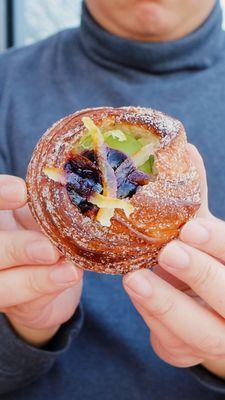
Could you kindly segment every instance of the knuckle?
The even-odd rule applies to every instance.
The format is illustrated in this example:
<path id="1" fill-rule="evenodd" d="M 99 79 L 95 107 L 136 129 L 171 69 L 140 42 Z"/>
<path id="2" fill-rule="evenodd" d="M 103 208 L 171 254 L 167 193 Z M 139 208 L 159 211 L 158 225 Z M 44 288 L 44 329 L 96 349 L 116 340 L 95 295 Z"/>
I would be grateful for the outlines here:
<path id="1" fill-rule="evenodd" d="M 225 239 L 224 241 L 225 233 L 225 222 L 213 217 L 213 222 L 211 219 L 212 240 L 212 244 L 214 252 L 214 254 L 218 254 L 218 258 L 221 260 L 225 260 Z"/>
<path id="2" fill-rule="evenodd" d="M 219 246 L 221 247 L 217 250 L 217 254 L 218 254 L 220 259 L 223 260 L 225 260 L 225 244 L 224 242 L 222 246 Z"/>
<path id="3" fill-rule="evenodd" d="M 208 355 L 215 356 L 221 356 L 221 354 L 224 348 L 224 344 L 221 338 L 221 337 L 211 334 L 210 334 L 202 338 L 202 339 L 198 346 L 199 349 Z"/>
<path id="4" fill-rule="evenodd" d="M 172 354 L 177 356 L 178 355 L 182 353 L 183 353 L 184 349 L 184 345 L 181 341 L 177 340 L 171 340 L 167 348 L 169 354 L 170 352 L 171 356 Z"/>
<path id="5" fill-rule="evenodd" d="M 18 253 L 15 241 L 7 235 L 5 236 L 5 240 L 2 238 L 4 241 L 4 245 L 3 245 L 1 250 L 2 254 L 2 258 L 6 261 L 4 262 L 14 265 L 18 257 L 17 253 Z"/>
<path id="6" fill-rule="evenodd" d="M 154 306 L 152 311 L 153 311 L 155 317 L 159 318 L 166 317 L 166 316 L 172 314 L 170 313 L 174 311 L 175 305 L 174 301 L 170 298 L 165 298 L 163 302 L 164 303 L 162 303 L 158 305 Z"/>
<path id="7" fill-rule="evenodd" d="M 195 361 L 197 360 L 195 357 L 188 354 L 181 354 L 183 353 L 178 354 L 174 354 L 169 351 L 167 346 L 165 347 L 160 340 L 156 337 L 152 335 L 151 336 L 151 344 L 153 349 L 158 356 L 163 360 L 169 364 L 178 367 L 186 367 L 194 365 L 198 362 Z"/>
<path id="8" fill-rule="evenodd" d="M 32 302 L 27 302 L 22 304 L 16 305 L 13 308 L 13 313 L 20 317 L 26 318 L 27 317 L 28 319 L 33 311 L 32 306 Z"/>
<path id="9" fill-rule="evenodd" d="M 52 311 L 53 306 L 52 303 L 48 304 L 47 306 L 42 309 L 37 310 L 33 310 L 32 303 L 33 302 L 30 302 L 14 307 L 14 309 L 11 313 L 11 315 L 20 320 L 23 324 L 24 325 L 30 328 L 41 329 L 43 329 L 43 327 L 47 326 L 49 321 L 49 317 Z"/>
<path id="10" fill-rule="evenodd" d="M 192 279 L 192 282 L 195 287 L 203 287 L 203 288 L 208 286 L 209 283 L 211 286 L 216 279 L 218 273 L 217 268 L 213 268 L 213 266 L 211 262 L 209 261 L 207 262 L 205 262 L 203 267 L 198 270 L 195 274 Z"/>
<path id="11" fill-rule="evenodd" d="M 48 327 L 49 326 L 50 318 L 53 308 L 53 304 L 51 303 L 49 303 L 46 307 L 41 310 L 31 313 L 30 317 L 29 322 L 30 327 L 37 329 L 43 329 Z"/>
<path id="12" fill-rule="evenodd" d="M 164 350 L 164 348 L 161 342 L 157 336 L 152 333 L 151 332 L 150 339 L 150 343 L 154 351 L 160 356 L 160 355 Z"/>
<path id="13" fill-rule="evenodd" d="M 34 271 L 31 271 L 27 276 L 27 287 L 33 292 L 38 295 L 41 295 L 46 294 L 45 291 L 40 283 L 38 278 Z"/>

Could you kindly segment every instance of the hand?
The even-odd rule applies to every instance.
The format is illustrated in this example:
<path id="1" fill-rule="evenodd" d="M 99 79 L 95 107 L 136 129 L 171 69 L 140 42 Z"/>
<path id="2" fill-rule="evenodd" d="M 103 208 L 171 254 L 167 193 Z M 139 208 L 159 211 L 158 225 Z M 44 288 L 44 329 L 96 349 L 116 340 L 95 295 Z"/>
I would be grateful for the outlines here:
<path id="1" fill-rule="evenodd" d="M 52 338 L 62 324 L 72 316 L 79 302 L 82 288 L 82 272 L 72 264 L 65 262 L 52 244 L 39 230 L 38 226 L 32 217 L 26 204 L 27 198 L 25 182 L 19 178 L 0 174 L 0 241 L 1 245 L 0 252 L 0 311 L 5 313 L 12 326 L 23 339 L 36 346 L 42 346 Z"/>
<path id="2" fill-rule="evenodd" d="M 159 266 L 154 271 L 142 270 L 128 274 L 124 278 L 124 286 L 134 305 L 145 321 L 151 332 L 151 343 L 158 356 L 171 365 L 182 367 L 188 367 L 201 363 L 212 372 L 225 379 L 225 240 L 225 222 L 217 219 L 209 212 L 207 202 L 207 187 L 204 166 L 199 154 L 191 145 L 190 150 L 193 158 L 201 174 L 202 190 L 202 205 L 197 218 L 187 223 L 181 231 L 179 240 L 172 241 L 161 250 L 159 257 Z"/>

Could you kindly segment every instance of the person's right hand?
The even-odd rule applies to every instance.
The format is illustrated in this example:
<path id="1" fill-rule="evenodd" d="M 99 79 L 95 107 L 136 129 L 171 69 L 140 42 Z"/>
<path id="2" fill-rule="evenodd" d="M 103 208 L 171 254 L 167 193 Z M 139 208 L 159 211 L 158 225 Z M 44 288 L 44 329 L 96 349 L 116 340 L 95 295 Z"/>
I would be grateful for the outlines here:
<path id="1" fill-rule="evenodd" d="M 82 287 L 82 271 L 64 260 L 49 240 L 41 233 L 30 212 L 27 205 L 27 195 L 25 182 L 19 178 L 7 175 L 0 175 L 0 303 L 0 311 L 5 314 L 16 332 L 26 341 L 36 346 L 41 346 L 47 343 L 54 335 L 62 324 L 71 318 L 79 303 Z"/>

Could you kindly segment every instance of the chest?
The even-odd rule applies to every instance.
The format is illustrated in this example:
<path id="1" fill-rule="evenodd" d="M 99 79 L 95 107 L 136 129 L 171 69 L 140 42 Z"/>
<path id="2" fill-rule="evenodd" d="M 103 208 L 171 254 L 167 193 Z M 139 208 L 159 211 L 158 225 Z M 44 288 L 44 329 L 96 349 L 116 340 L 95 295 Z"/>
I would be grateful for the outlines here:
<path id="1" fill-rule="evenodd" d="M 225 150 L 225 90 L 225 81 L 218 79 L 217 74 L 207 71 L 178 75 L 172 77 L 143 75 L 136 78 L 128 75 L 124 80 L 124 76 L 114 75 L 108 71 L 102 71 L 97 68 L 87 64 L 85 80 L 79 68 L 71 81 L 71 85 L 65 85 L 64 90 L 56 84 L 57 80 L 49 84 L 45 96 L 41 90 L 36 89 L 34 103 L 31 92 L 23 100 L 23 111 L 17 112 L 15 107 L 13 122 L 10 126 L 10 135 L 11 145 L 13 149 L 12 166 L 13 173 L 25 177 L 27 165 L 34 147 L 39 138 L 52 123 L 66 115 L 82 108 L 106 105 L 116 106 L 127 105 L 137 105 L 159 109 L 174 116 L 182 121 L 187 133 L 188 141 L 196 145 L 203 157 L 207 172 L 209 191 L 209 202 L 212 212 L 221 218 L 225 218 L 225 185 L 224 172 Z"/>

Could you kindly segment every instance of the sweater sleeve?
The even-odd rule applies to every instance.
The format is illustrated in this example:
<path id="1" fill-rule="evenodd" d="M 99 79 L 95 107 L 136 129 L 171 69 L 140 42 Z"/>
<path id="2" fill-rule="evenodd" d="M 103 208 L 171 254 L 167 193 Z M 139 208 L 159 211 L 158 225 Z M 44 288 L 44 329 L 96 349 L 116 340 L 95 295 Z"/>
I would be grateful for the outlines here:
<path id="1" fill-rule="evenodd" d="M 225 394 L 225 380 L 223 380 L 207 370 L 207 369 L 200 365 L 199 365 L 192 367 L 189 369 L 192 374 L 198 381 L 200 383 L 205 387 L 212 391 L 216 393 Z"/>
<path id="2" fill-rule="evenodd" d="M 78 335 L 82 325 L 83 319 L 83 313 L 81 308 L 79 307 L 74 315 L 67 323 L 63 324 L 58 332 L 45 348 L 39 349 L 28 344 L 18 337 L 3 314 L 0 314 L 0 389 L 0 394 L 7 393 L 25 386 L 34 381 L 50 370 L 56 360 L 69 349 L 72 339 Z"/>

